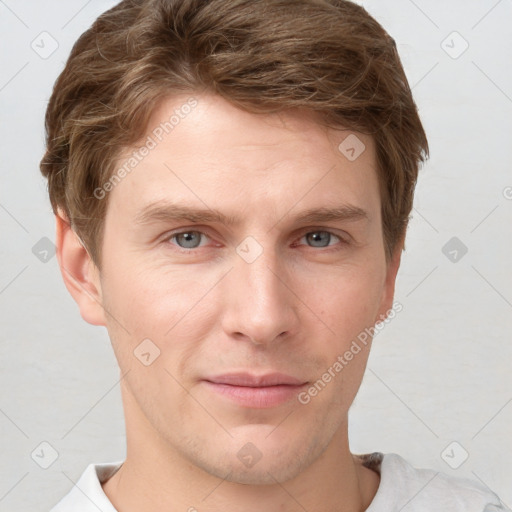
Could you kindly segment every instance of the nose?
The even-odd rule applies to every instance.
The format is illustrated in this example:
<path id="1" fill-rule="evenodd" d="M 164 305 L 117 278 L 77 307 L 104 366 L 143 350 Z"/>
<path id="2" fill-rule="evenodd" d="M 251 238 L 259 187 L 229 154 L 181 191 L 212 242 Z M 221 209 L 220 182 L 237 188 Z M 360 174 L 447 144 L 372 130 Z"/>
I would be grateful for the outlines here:
<path id="1" fill-rule="evenodd" d="M 300 301 L 294 294 L 290 274 L 286 268 L 285 262 L 279 260 L 274 250 L 266 246 L 254 261 L 247 260 L 235 253 L 233 257 L 234 267 L 224 281 L 222 293 L 224 306 L 222 321 L 224 332 L 232 338 L 245 339 L 257 345 L 267 345 L 277 341 L 281 341 L 297 333 L 298 323 L 297 309 Z"/>

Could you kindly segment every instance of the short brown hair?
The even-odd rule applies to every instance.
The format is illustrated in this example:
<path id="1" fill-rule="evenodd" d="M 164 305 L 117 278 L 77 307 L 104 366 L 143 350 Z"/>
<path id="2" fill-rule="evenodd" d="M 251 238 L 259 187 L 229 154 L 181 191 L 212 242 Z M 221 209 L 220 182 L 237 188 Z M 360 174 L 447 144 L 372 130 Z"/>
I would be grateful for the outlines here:
<path id="1" fill-rule="evenodd" d="M 119 154 L 144 136 L 151 113 L 160 101 L 179 93 L 212 92 L 250 113 L 273 113 L 298 108 L 317 113 L 327 126 L 340 127 L 372 135 L 375 143 L 382 207 L 383 233 L 387 259 L 405 234 L 412 206 L 419 165 L 429 156 L 428 143 L 394 41 L 383 28 L 363 7 L 346 0 L 124 0 L 100 16 L 75 44 L 64 69 L 56 81 L 46 114 L 46 152 L 40 163 L 41 172 L 48 178 L 49 195 L 54 213 L 61 209 L 83 242 L 96 265 L 101 269 L 101 246 L 104 220 L 108 201 L 97 198 L 93 192 L 112 176 Z"/>

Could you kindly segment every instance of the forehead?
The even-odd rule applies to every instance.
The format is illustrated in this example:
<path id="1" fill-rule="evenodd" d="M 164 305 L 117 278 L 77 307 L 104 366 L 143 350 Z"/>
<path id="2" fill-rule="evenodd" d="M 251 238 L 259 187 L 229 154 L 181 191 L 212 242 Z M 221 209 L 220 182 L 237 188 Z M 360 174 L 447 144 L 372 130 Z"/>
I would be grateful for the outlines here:
<path id="1" fill-rule="evenodd" d="M 137 217 L 153 203 L 169 200 L 218 209 L 225 209 L 228 216 L 243 211 L 269 216 L 277 215 L 295 205 L 300 209 L 331 205 L 337 208 L 342 202 L 369 211 L 377 209 L 379 204 L 374 145 L 371 137 L 348 130 L 334 130 L 323 127 L 314 114 L 296 111 L 283 114 L 262 115 L 242 111 L 216 95 L 198 95 L 191 101 L 191 94 L 169 98 L 161 102 L 151 116 L 145 137 L 136 145 L 125 152 L 117 162 L 117 169 L 132 160 L 133 167 L 111 192 L 112 212 Z"/>

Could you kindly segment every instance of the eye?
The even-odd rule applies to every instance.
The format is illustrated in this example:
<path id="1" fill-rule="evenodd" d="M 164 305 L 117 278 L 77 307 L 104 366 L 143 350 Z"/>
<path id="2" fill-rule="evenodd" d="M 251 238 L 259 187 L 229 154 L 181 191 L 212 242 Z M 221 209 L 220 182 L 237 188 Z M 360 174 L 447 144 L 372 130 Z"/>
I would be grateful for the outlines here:
<path id="1" fill-rule="evenodd" d="M 298 245 L 303 245 L 299 242 L 305 239 L 309 247 L 321 249 L 326 247 L 326 251 L 337 250 L 343 248 L 338 246 L 347 245 L 349 242 L 340 236 L 333 233 L 330 231 L 319 230 L 315 231 L 310 231 L 304 234 L 299 240 Z M 338 245 L 336 241 L 340 242 Z M 328 248 L 332 247 L 332 249 Z"/>
<path id="2" fill-rule="evenodd" d="M 333 233 L 326 231 L 319 230 L 317 231 L 312 231 L 305 234 L 300 240 L 305 239 L 309 243 L 311 247 L 329 247 L 334 244 L 329 243 L 333 237 L 343 243 L 347 243 L 341 237 Z"/>
<path id="3" fill-rule="evenodd" d="M 178 247 L 186 250 L 189 249 L 194 249 L 200 246 L 201 237 L 207 237 L 203 232 L 190 230 L 188 231 L 184 231 L 172 234 L 165 239 L 169 242 L 175 240 Z"/>

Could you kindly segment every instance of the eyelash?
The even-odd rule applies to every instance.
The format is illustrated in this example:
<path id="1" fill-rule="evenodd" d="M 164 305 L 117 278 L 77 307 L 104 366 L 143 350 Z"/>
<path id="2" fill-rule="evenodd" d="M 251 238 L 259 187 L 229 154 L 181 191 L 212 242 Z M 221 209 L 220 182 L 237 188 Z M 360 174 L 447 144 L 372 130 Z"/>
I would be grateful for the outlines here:
<path id="1" fill-rule="evenodd" d="M 341 245 L 348 245 L 348 241 L 335 233 L 334 232 L 322 229 L 318 229 L 314 230 L 311 230 L 304 233 L 300 236 L 299 240 L 305 237 L 306 235 L 314 233 L 327 233 L 332 236 L 336 237 L 339 241 Z M 177 236 L 188 233 L 197 233 L 208 238 L 209 238 L 207 234 L 201 231 L 197 230 L 190 229 L 188 230 L 183 230 L 172 233 L 166 236 L 163 242 L 168 243 L 172 240 L 176 239 Z M 325 247 L 321 247 L 307 246 L 313 249 L 321 249 L 321 252 L 331 252 L 336 251 L 341 249 L 340 247 L 336 247 L 337 244 L 333 245 L 334 246 L 329 245 Z M 181 253 L 185 254 L 189 254 L 201 248 L 201 246 L 189 249 L 183 248 L 176 244 L 171 244 Z"/>

